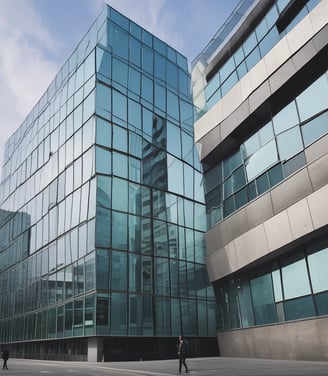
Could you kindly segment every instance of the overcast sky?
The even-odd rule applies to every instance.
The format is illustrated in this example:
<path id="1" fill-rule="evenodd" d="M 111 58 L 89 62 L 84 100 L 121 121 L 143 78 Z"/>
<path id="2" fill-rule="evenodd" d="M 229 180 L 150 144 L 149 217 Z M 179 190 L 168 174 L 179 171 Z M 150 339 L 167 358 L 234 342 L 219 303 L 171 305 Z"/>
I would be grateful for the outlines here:
<path id="1" fill-rule="evenodd" d="M 20 125 L 45 91 L 59 70 L 68 58 L 98 15 L 104 1 L 100 0 L 0 0 L 0 167 L 2 166 L 4 145 L 6 141 L 10 136 Z M 239 2 L 239 0 L 106 0 L 105 2 L 181 52 L 191 61 L 203 49 Z"/>

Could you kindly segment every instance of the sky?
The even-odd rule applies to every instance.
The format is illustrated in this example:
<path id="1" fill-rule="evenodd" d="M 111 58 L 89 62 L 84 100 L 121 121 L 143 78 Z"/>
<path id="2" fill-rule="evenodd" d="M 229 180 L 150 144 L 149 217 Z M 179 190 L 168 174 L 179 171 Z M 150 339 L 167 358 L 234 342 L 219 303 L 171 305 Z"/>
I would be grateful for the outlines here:
<path id="1" fill-rule="evenodd" d="M 105 2 L 185 55 L 190 62 L 201 52 L 220 27 L 224 23 L 240 0 L 101 0 L 0 0 L 0 169 L 3 161 L 4 144 L 24 120 L 46 90 L 57 73 L 74 50 L 97 16 Z"/>

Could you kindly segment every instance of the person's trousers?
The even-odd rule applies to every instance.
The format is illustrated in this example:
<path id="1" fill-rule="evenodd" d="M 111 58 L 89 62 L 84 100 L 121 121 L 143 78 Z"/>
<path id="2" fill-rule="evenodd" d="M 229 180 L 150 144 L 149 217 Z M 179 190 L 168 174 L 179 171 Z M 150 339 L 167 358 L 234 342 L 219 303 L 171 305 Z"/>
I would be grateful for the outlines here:
<path id="1" fill-rule="evenodd" d="M 186 356 L 183 354 L 179 354 L 179 371 L 181 374 L 182 367 L 182 363 L 184 366 L 186 371 L 188 371 L 188 368 L 186 364 Z"/>

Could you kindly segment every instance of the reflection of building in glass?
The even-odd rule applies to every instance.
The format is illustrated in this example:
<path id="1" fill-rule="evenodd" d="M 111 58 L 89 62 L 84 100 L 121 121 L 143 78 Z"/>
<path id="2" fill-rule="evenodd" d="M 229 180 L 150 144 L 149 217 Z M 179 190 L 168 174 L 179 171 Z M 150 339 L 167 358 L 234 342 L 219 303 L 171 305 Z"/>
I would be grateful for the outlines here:
<path id="1" fill-rule="evenodd" d="M 206 210 L 209 229 L 206 235 L 208 273 L 215 289 L 219 310 L 218 342 L 221 354 L 225 356 L 246 356 L 255 357 L 327 360 L 328 275 L 325 269 L 328 261 L 327 218 L 328 176 L 327 161 L 328 139 L 328 50 L 327 43 L 328 1 L 245 0 L 240 2 L 235 11 L 206 48 L 193 63 L 192 79 L 198 118 L 195 124 L 195 136 L 204 169 Z"/>
<path id="2" fill-rule="evenodd" d="M 6 343 L 12 356 L 57 359 L 95 360 L 157 358 L 176 356 L 176 338 L 182 332 L 189 337 L 192 351 L 197 355 L 216 354 L 214 293 L 206 275 L 203 234 L 206 229 L 204 199 L 201 169 L 193 141 L 193 110 L 189 91 L 190 83 L 186 59 L 172 48 L 111 8 L 106 6 L 81 42 L 22 125 L 8 141 L 6 146 L 0 195 L 1 209 L 0 243 L 1 247 L 1 296 L 0 333 L 1 343 Z"/>

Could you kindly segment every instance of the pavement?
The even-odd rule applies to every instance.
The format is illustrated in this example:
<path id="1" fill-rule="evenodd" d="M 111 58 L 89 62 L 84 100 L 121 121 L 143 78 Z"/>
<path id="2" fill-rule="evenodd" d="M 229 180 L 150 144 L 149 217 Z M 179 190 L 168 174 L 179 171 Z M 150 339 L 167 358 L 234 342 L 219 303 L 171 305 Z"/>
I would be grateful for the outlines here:
<path id="1" fill-rule="evenodd" d="M 141 361 L 135 362 L 71 362 L 38 360 L 16 359 L 9 359 L 8 365 L 9 371 L 0 369 L 0 375 L 4 374 L 9 375 L 38 375 L 47 373 L 50 376 L 72 375 L 72 373 L 77 373 L 82 376 L 167 376 L 178 375 L 178 360 Z M 195 358 L 187 359 L 187 364 L 190 371 L 189 375 L 194 376 L 289 376 L 295 375 L 308 376 L 317 376 L 328 375 L 328 362 L 273 360 L 241 358 L 234 358 L 213 357 L 209 358 Z M 182 374 L 186 374 L 183 369 Z"/>
<path id="2" fill-rule="evenodd" d="M 328 362 L 293 361 L 281 360 L 273 360 L 237 358 L 212 357 L 210 358 L 195 358 L 187 359 L 187 364 L 190 371 L 190 375 L 199 376 L 253 376 L 257 375 L 262 376 L 283 376 L 300 375 L 307 376 L 328 375 Z M 102 365 L 112 368 L 121 369 L 127 371 L 141 371 L 143 375 L 166 376 L 178 375 L 178 360 L 162 360 L 160 361 L 121 362 L 117 363 L 102 363 Z M 186 374 L 183 368 L 182 374 Z"/>

